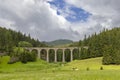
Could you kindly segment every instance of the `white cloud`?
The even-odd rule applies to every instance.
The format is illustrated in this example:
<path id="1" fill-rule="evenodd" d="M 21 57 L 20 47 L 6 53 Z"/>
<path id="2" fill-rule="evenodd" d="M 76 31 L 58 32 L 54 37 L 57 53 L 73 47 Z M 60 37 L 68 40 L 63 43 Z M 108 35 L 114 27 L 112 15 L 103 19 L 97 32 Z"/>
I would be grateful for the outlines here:
<path id="1" fill-rule="evenodd" d="M 65 24 L 69 24 L 68 23 L 64 17 L 56 14 L 56 10 L 52 9 L 48 3 L 44 0 L 28 0 L 20 1 L 22 0 L 17 0 L 9 1 L 11 0 L 6 0 L 2 2 L 2 0 L 0 0 L 0 24 L 1 26 L 5 26 L 11 28 L 11 27 L 15 27 L 16 30 L 19 30 L 25 33 L 29 33 L 33 36 L 31 37 L 39 38 L 41 40 L 51 40 L 63 38 L 69 38 L 73 37 L 71 32 L 67 29 L 70 27 Z M 12 26 L 10 27 L 7 25 L 11 25 L 12 23 Z M 4 21 L 1 21 L 1 19 L 3 20 L 4 18 Z"/>
<path id="2" fill-rule="evenodd" d="M 110 29 L 114 27 L 120 27 L 120 13 L 119 15 L 120 11 L 119 4 L 120 4 L 120 0 L 64 0 L 68 3 L 75 6 L 83 9 L 88 12 L 92 14 L 91 17 L 89 17 L 88 21 L 84 23 L 78 22 L 80 23 L 76 23 L 77 25 L 75 26 L 80 28 L 78 28 L 75 29 L 80 31 L 81 28 L 79 27 L 81 26 L 83 31 L 82 30 L 81 34 L 82 32 L 87 34 L 87 33 L 91 34 L 95 32 L 98 32 L 104 28 L 106 28 Z"/>
<path id="3" fill-rule="evenodd" d="M 37 38 L 41 40 L 52 40 L 56 39 L 65 38 L 74 40 L 78 40 L 83 38 L 85 34 L 89 35 L 95 32 L 102 30 L 103 28 L 107 28 L 111 29 L 111 28 L 116 26 L 120 26 L 120 10 L 119 6 L 120 2 L 119 0 L 65 0 L 66 2 L 75 6 L 83 9 L 86 11 L 91 13 L 92 14 L 85 23 L 84 21 L 76 22 L 72 23 L 67 21 L 65 18 L 67 16 L 71 16 L 63 13 L 62 15 L 57 15 L 57 9 L 50 6 L 50 4 L 45 1 L 53 1 L 51 0 L 0 0 L 0 26 L 4 26 L 8 28 L 13 28 L 11 29 L 19 30 L 25 33 L 30 33 L 32 37 Z M 63 11 L 73 14 L 74 12 L 69 11 L 68 8 L 69 8 L 67 5 Z"/>
<path id="4" fill-rule="evenodd" d="M 14 30 L 17 28 L 12 25 L 13 23 L 14 25 L 14 22 L 4 19 L 0 19 L 0 27 L 6 27 L 7 25 L 8 30 L 10 28 Z M 6 23 L 8 24 L 5 24 Z"/>

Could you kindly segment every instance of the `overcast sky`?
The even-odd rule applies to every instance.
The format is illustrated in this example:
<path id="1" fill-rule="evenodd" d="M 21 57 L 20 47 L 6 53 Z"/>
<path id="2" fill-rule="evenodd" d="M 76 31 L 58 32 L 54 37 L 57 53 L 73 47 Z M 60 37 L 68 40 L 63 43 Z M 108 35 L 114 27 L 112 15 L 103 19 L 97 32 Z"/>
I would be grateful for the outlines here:
<path id="1" fill-rule="evenodd" d="M 90 35 L 94 33 L 94 32 L 98 32 L 105 28 L 111 29 L 111 28 L 120 26 L 120 0 L 0 0 L 0 26 L 13 29 L 14 30 L 20 31 L 24 33 L 29 34 L 33 37 L 40 40 L 41 41 L 49 41 L 59 39 L 70 39 L 76 41 L 83 39 L 85 34 L 88 35 Z"/>

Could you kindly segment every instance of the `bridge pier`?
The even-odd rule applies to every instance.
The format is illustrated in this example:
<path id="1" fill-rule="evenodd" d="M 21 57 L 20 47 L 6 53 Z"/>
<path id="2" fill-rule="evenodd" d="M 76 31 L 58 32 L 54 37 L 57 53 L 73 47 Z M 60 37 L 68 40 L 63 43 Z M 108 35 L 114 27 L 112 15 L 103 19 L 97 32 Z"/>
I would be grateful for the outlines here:
<path id="1" fill-rule="evenodd" d="M 65 61 L 65 50 L 63 48 L 62 60 L 63 64 Z"/>
<path id="2" fill-rule="evenodd" d="M 29 52 L 32 52 L 32 49 L 29 49 Z"/>
<path id="3" fill-rule="evenodd" d="M 38 59 L 41 59 L 41 53 L 40 55 L 41 50 L 38 50 Z"/>
<path id="4" fill-rule="evenodd" d="M 55 50 L 54 61 L 55 62 L 57 62 L 57 50 Z"/>
<path id="5" fill-rule="evenodd" d="M 46 53 L 47 55 L 46 61 L 49 62 L 49 50 L 47 49 L 46 51 L 48 52 Z"/>
<path id="6" fill-rule="evenodd" d="M 71 48 L 70 53 L 70 58 L 71 56 L 70 61 L 73 61 L 73 50 Z"/>

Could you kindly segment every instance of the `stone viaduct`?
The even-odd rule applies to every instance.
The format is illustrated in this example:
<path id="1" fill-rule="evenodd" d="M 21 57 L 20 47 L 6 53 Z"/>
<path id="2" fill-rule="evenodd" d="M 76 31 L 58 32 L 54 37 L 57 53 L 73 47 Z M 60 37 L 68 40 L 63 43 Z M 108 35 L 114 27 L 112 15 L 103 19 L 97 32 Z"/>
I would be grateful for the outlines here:
<path id="1" fill-rule="evenodd" d="M 25 49 L 30 51 L 30 52 L 34 50 L 36 50 L 38 54 L 38 58 L 41 58 L 41 51 L 44 50 L 46 51 L 46 61 L 49 62 L 49 50 L 54 50 L 54 62 L 57 62 L 57 52 L 58 50 L 62 50 L 62 62 L 65 62 L 65 50 L 68 50 L 66 49 L 70 50 L 70 61 L 73 61 L 73 50 L 77 49 L 80 50 L 82 48 L 76 47 L 71 47 L 61 48 L 47 47 L 26 47 Z M 89 47 L 82 47 L 87 49 Z"/>

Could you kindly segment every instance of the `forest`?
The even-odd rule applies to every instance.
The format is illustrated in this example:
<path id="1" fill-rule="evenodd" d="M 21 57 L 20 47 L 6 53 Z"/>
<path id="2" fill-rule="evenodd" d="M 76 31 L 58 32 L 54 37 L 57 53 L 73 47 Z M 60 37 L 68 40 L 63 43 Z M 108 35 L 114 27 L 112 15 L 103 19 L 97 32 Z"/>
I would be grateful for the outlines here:
<path id="1" fill-rule="evenodd" d="M 110 64 L 120 64 L 120 35 L 120 28 L 114 28 L 110 30 L 106 29 L 105 29 L 99 33 L 100 34 L 94 33 L 95 34 L 88 36 L 90 37 L 86 37 L 86 34 L 84 40 L 80 40 L 79 42 L 76 42 L 70 45 L 70 47 L 76 46 L 81 48 L 82 49 L 78 52 L 76 49 L 73 53 L 74 59 L 83 59 L 99 57 L 103 57 L 102 62 L 102 63 L 107 65 Z M 14 55 L 14 57 L 16 56 L 21 53 L 16 54 L 18 51 L 23 53 L 27 53 L 32 54 L 28 52 L 27 52 L 23 50 L 19 51 L 20 49 L 16 48 L 19 47 L 46 47 L 47 45 L 41 42 L 40 41 L 33 38 L 29 35 L 24 34 L 19 31 L 17 32 L 10 29 L 8 29 L 0 27 L 0 51 L 1 53 L 5 52 L 9 54 L 13 53 L 17 55 Z M 69 49 L 68 51 L 67 49 L 65 52 L 66 57 L 66 61 L 69 61 L 70 59 Z M 52 51 L 48 52 L 50 53 L 51 60 L 49 61 L 54 61 L 54 52 Z M 58 51 L 58 61 L 61 61 L 62 52 L 60 51 Z M 34 55 L 35 58 L 36 56 L 33 53 L 32 56 L 28 55 L 27 54 L 26 57 L 29 57 L 29 59 Z M 18 57 L 21 58 L 21 56 L 25 56 L 26 55 L 25 54 L 22 54 Z M 85 46 L 89 47 L 87 48 L 89 49 L 82 48 Z M 78 56 L 79 55 L 81 56 Z"/>
<path id="2" fill-rule="evenodd" d="M 20 62 L 25 63 L 29 61 L 36 61 L 37 56 L 35 52 L 31 52 L 27 51 L 23 48 L 21 47 L 43 47 L 47 46 L 47 45 L 43 43 L 36 39 L 30 37 L 32 36 L 24 34 L 23 33 L 19 31 L 17 32 L 18 31 L 13 31 L 13 30 L 0 27 L 0 56 L 5 55 L 9 55 L 11 57 L 9 62 L 8 62 L 9 64 L 14 63 L 18 61 L 22 61 Z"/>
<path id="3" fill-rule="evenodd" d="M 83 41 L 79 41 L 78 45 L 81 46 L 87 46 L 90 48 L 87 50 L 80 50 L 82 51 L 81 58 L 83 59 L 90 58 L 99 57 L 103 56 L 103 61 L 102 59 L 103 64 L 120 64 L 120 28 L 114 28 L 110 30 L 106 29 L 105 29 L 98 34 L 95 33 L 87 38 L 86 35 Z"/>
<path id="4" fill-rule="evenodd" d="M 10 29 L 8 29 L 0 27 L 0 51 L 4 51 L 9 52 L 11 51 L 13 47 L 18 47 L 18 43 L 19 45 L 21 42 L 22 41 L 27 42 L 33 45 L 30 46 L 37 47 L 40 46 L 38 47 L 47 46 L 45 44 L 40 42 L 40 41 L 33 38 L 30 37 L 32 36 L 24 34 L 19 31 L 17 32 Z"/>

